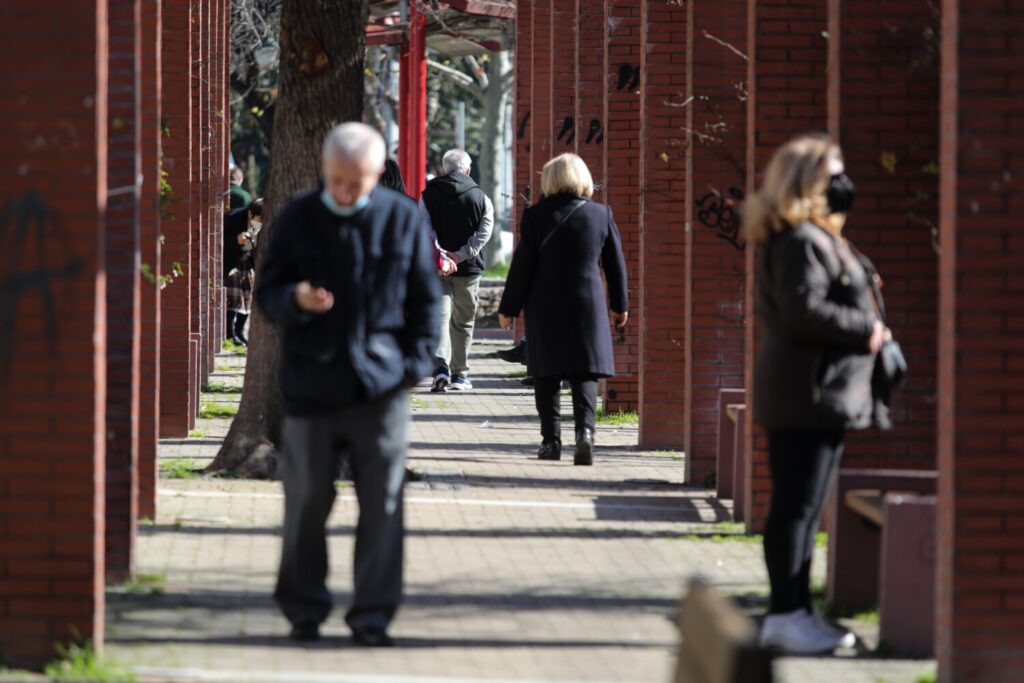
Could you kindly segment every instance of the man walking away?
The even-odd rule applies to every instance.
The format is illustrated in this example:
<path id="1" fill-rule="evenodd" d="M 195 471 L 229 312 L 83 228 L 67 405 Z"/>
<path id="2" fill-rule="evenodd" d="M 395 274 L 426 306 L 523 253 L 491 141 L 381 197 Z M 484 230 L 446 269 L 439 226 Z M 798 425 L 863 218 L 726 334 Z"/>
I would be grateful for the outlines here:
<path id="1" fill-rule="evenodd" d="M 439 289 L 429 235 L 422 230 L 415 201 L 377 185 L 385 160 L 385 143 L 378 133 L 362 123 L 344 123 L 328 133 L 323 149 L 323 186 L 294 197 L 278 215 L 256 287 L 257 302 L 269 320 L 283 330 L 280 385 L 285 413 L 279 469 L 285 493 L 282 558 L 274 597 L 292 626 L 291 638 L 301 641 L 316 640 L 333 603 L 326 582 L 328 568 L 325 526 L 336 496 L 335 482 L 343 452 L 348 455 L 360 512 L 356 531 L 353 602 L 345 617 L 356 644 L 379 647 L 394 644 L 386 632 L 402 598 L 403 536 L 403 486 L 409 412 L 407 390 L 429 372 L 437 342 Z"/>
<path id="2" fill-rule="evenodd" d="M 435 178 L 428 183 L 421 197 L 420 208 L 423 222 L 441 249 L 458 267 L 451 277 L 442 277 L 440 339 L 436 354 L 432 392 L 471 389 L 468 360 L 477 310 L 480 279 L 484 270 L 484 263 L 481 254 L 490 237 L 494 221 L 493 203 L 469 176 L 471 161 L 469 155 L 461 149 L 452 149 L 445 153 L 443 160 L 444 175 Z"/>

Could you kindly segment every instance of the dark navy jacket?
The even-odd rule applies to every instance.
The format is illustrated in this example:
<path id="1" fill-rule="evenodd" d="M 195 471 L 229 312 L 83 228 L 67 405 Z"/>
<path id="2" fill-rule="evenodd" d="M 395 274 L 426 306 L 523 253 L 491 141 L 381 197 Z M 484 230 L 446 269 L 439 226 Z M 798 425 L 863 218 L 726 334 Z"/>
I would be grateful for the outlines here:
<path id="1" fill-rule="evenodd" d="M 368 206 L 352 217 L 336 217 L 320 201 L 321 188 L 296 196 L 285 206 L 273 224 L 270 243 L 256 282 L 256 301 L 269 320 L 283 330 L 281 384 L 286 415 L 321 414 L 383 395 L 401 385 L 415 383 L 429 372 L 438 340 L 440 287 L 432 257 L 432 242 L 421 226 L 417 203 L 399 193 L 380 187 L 373 189 Z M 303 312 L 295 301 L 295 287 L 304 280 L 331 290 L 336 300 L 332 309 L 323 315 Z"/>

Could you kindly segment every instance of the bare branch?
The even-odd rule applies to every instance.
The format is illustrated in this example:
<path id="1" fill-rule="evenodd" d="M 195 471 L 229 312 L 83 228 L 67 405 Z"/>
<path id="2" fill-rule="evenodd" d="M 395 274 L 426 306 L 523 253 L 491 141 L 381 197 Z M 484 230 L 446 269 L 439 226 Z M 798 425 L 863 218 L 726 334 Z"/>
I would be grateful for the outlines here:
<path id="1" fill-rule="evenodd" d="M 707 30 L 702 30 L 703 37 L 713 41 L 726 48 L 741 58 L 745 61 L 749 61 L 747 55 L 731 44 L 710 34 Z"/>

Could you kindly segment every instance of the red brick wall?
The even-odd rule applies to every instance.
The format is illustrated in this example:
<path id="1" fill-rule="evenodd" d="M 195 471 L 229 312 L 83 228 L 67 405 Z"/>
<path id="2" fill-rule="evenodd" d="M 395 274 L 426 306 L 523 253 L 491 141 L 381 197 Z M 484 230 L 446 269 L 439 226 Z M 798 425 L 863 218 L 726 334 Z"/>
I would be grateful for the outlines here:
<path id="1" fill-rule="evenodd" d="M 687 397 L 690 430 L 686 440 L 688 482 L 698 485 L 708 483 L 716 470 L 718 410 L 718 389 L 743 387 L 743 317 L 745 270 L 739 208 L 746 189 L 746 156 L 747 0 L 724 0 L 713 3 L 692 3 L 693 12 L 690 105 L 686 108 L 690 115 L 692 199 L 687 251 L 690 256 L 686 300 L 689 310 L 689 373 Z"/>
<path id="2" fill-rule="evenodd" d="M 515 85 L 514 110 L 515 140 L 514 144 L 515 162 L 514 231 L 517 239 L 523 210 L 531 204 L 532 178 L 532 158 L 531 147 L 533 127 L 532 97 L 533 67 L 533 0 L 524 0 L 517 3 L 515 57 Z"/>
<path id="3" fill-rule="evenodd" d="M 688 37 L 687 7 L 671 3 L 644 3 L 641 14 L 643 38 L 640 150 L 641 158 L 641 194 L 640 211 L 642 231 L 640 282 L 643 313 L 641 365 L 642 381 L 640 398 L 640 443 L 645 447 L 682 448 L 689 418 L 685 400 L 686 366 L 685 346 L 687 333 L 681 303 L 686 299 L 686 280 L 688 193 L 686 129 L 688 83 L 686 70 Z"/>
<path id="4" fill-rule="evenodd" d="M 578 20 L 577 13 L 579 0 L 554 0 L 552 11 L 552 48 L 551 52 L 552 72 L 552 130 L 551 157 L 567 152 L 578 152 L 579 132 L 576 117 L 576 101 L 578 46 Z"/>
<path id="5" fill-rule="evenodd" d="M 0 71 L 4 93 L 0 105 L 0 216 L 0 311 L 14 310 L 14 319 L 0 321 L 0 558 L 0 649 L 8 666 L 34 666 L 54 656 L 54 643 L 67 641 L 76 633 L 102 646 L 104 617 L 104 526 L 106 337 L 106 285 L 103 269 L 103 240 L 107 186 L 107 21 L 105 0 L 79 4 L 77 11 L 55 11 L 53 6 L 31 0 L 8 0 L 4 5 L 5 20 L 0 26 Z M 26 59 L 57 36 L 71 37 L 42 59 Z"/>
<path id="6" fill-rule="evenodd" d="M 143 182 L 140 200 L 140 240 L 141 262 L 148 267 L 148 275 L 141 279 L 139 418 L 138 474 L 139 483 L 139 516 L 152 519 L 156 516 L 157 440 L 159 435 L 160 391 L 160 291 L 158 280 L 161 273 L 159 187 L 162 106 L 160 62 L 161 46 L 161 0 L 142 0 L 142 52 L 141 59 L 142 137 L 141 141 Z"/>
<path id="7" fill-rule="evenodd" d="M 610 410 L 637 410 L 639 406 L 640 380 L 640 331 L 644 322 L 640 296 L 641 235 L 640 228 L 640 96 L 642 75 L 641 18 L 641 0 L 607 0 L 607 39 L 605 92 L 604 143 L 607 170 L 606 177 L 605 201 L 611 206 L 621 236 L 629 280 L 630 321 L 624 332 L 613 336 L 617 376 L 606 383 L 606 404 Z"/>
<path id="8" fill-rule="evenodd" d="M 839 63 L 831 68 L 830 134 L 844 147 L 847 170 L 859 190 L 844 233 L 874 262 L 883 278 L 888 322 L 913 366 L 894 403 L 893 418 L 896 428 L 889 432 L 867 431 L 848 435 L 843 467 L 935 467 L 936 333 L 937 319 L 937 251 L 936 222 L 938 181 L 938 118 L 939 20 L 938 7 L 919 0 L 857 0 L 831 4 L 832 50 L 838 50 Z"/>
<path id="9" fill-rule="evenodd" d="M 533 5 L 532 34 L 532 53 L 533 73 L 531 79 L 531 96 L 530 100 L 532 129 L 531 151 L 532 159 L 532 173 L 530 181 L 531 203 L 536 202 L 541 196 L 541 171 L 543 166 L 553 155 L 555 132 L 553 105 L 554 91 L 553 24 L 553 5 L 556 0 L 534 0 Z"/>
<path id="10" fill-rule="evenodd" d="M 753 57 L 748 64 L 748 124 L 747 167 L 752 170 L 747 179 L 747 194 L 760 184 L 760 175 L 775 149 L 794 135 L 811 130 L 825 130 L 827 115 L 826 42 L 823 35 L 828 26 L 827 0 L 750 0 L 748 7 L 748 51 Z M 746 412 L 746 449 L 748 464 L 745 485 L 748 504 L 747 529 L 758 532 L 763 526 L 771 493 L 766 441 L 763 432 L 752 421 L 752 410 Z M 753 282 L 755 249 L 746 249 L 745 332 L 745 382 L 748 406 L 753 399 L 753 362 L 756 349 L 757 323 L 753 308 Z"/>
<path id="11" fill-rule="evenodd" d="M 1024 143 L 1018 126 L 1024 115 L 1024 72 L 1024 7 L 1021 2 L 947 0 L 943 2 L 941 191 L 938 446 L 940 472 L 937 607 L 937 654 L 940 681 L 1003 683 L 1024 680 L 1024 465 L 1024 345 L 1024 233 L 1020 230 L 1024 207 Z"/>
<path id="12" fill-rule="evenodd" d="M 140 33 L 139 0 L 109 0 L 109 83 L 108 194 L 106 220 L 107 336 L 106 577 L 111 582 L 125 581 L 133 572 L 133 555 L 138 509 L 138 470 L 140 299 L 140 249 L 138 189 L 136 182 L 140 169 L 141 152 L 140 87 Z"/>
<path id="13" fill-rule="evenodd" d="M 163 140 L 163 168 L 172 193 L 164 203 L 161 229 L 164 239 L 162 254 L 162 271 L 171 277 L 176 267 L 182 272 L 161 293 L 160 434 L 169 437 L 186 437 L 195 411 L 193 395 L 195 367 L 190 361 L 190 334 L 192 329 L 190 301 L 193 279 L 191 274 L 192 218 L 191 176 L 192 172 L 192 108 L 190 67 L 192 34 L 190 30 L 191 16 L 191 0 L 168 0 L 163 3 L 162 48 L 162 119 L 167 126 Z"/>
<path id="14" fill-rule="evenodd" d="M 208 233 L 209 229 L 209 131 L 208 112 L 209 34 L 207 27 L 209 4 L 206 0 L 192 0 L 193 21 L 191 25 L 192 41 L 192 138 L 194 160 L 191 175 L 192 213 L 191 274 L 193 295 L 190 302 L 192 333 L 198 347 L 197 367 L 190 379 L 190 387 L 193 398 L 193 409 L 190 415 L 190 429 L 195 423 L 195 415 L 198 410 L 199 389 L 208 373 L 207 368 L 209 353 L 207 342 L 209 295 Z"/>
<path id="15" fill-rule="evenodd" d="M 578 8 L 578 48 L 576 52 L 575 112 L 577 152 L 588 165 L 595 184 L 594 200 L 603 202 L 605 198 L 606 174 L 605 135 L 603 130 L 605 118 L 607 59 L 607 2 L 587 2 L 580 0 Z"/>

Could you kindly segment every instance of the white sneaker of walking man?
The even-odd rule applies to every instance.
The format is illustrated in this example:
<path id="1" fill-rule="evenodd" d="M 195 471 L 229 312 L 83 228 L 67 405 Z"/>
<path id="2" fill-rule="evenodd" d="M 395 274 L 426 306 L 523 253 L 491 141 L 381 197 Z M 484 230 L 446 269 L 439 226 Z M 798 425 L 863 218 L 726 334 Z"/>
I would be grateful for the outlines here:
<path id="1" fill-rule="evenodd" d="M 441 275 L 442 291 L 440 334 L 433 376 L 432 391 L 463 391 L 473 388 L 469 378 L 469 355 L 475 323 L 480 282 L 485 266 L 481 253 L 490 238 L 494 222 L 493 203 L 470 177 L 471 159 L 463 149 L 451 149 L 443 157 L 443 174 L 428 182 L 420 200 L 420 211 L 423 225 L 434 238 L 438 248 L 456 264 L 456 271 L 450 275 Z"/>

